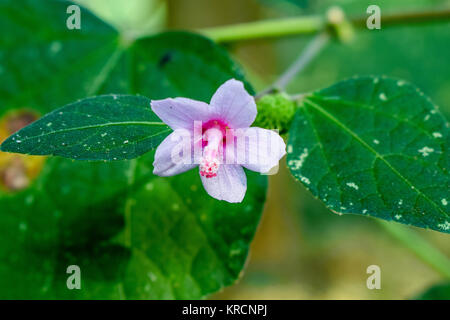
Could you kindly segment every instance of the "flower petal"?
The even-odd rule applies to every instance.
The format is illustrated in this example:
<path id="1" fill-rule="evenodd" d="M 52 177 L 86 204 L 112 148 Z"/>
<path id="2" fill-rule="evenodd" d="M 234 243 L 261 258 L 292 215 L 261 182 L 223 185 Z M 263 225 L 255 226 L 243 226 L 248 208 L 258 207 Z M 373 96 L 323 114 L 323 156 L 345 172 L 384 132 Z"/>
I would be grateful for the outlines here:
<path id="1" fill-rule="evenodd" d="M 280 135 L 274 131 L 255 127 L 251 127 L 243 132 L 244 136 L 238 135 L 237 137 L 236 150 L 238 163 L 250 170 L 263 173 L 267 173 L 278 164 L 280 159 L 286 154 L 286 146 L 284 141 Z"/>
<path id="2" fill-rule="evenodd" d="M 194 121 L 200 121 L 205 122 L 209 120 L 210 110 L 208 104 L 203 102 L 185 98 L 167 98 L 169 99 L 157 100 L 151 100 L 151 109 L 157 114 L 160 119 L 174 130 L 182 128 L 191 130 L 194 126 Z"/>
<path id="3" fill-rule="evenodd" d="M 246 91 L 242 82 L 234 79 L 231 79 L 220 86 L 213 96 L 210 103 L 210 107 L 214 116 L 225 121 L 233 128 L 247 128 L 254 122 L 257 112 L 256 104 L 254 98 Z"/>
<path id="4" fill-rule="evenodd" d="M 238 165 L 221 165 L 216 177 L 208 178 L 201 176 L 202 184 L 209 195 L 219 200 L 224 200 L 233 203 L 242 202 L 247 188 L 247 179 L 243 168 Z"/>
<path id="5" fill-rule="evenodd" d="M 160 176 L 171 176 L 182 173 L 197 166 L 192 155 L 193 155 L 193 143 L 189 130 L 178 129 L 173 132 L 163 140 L 156 150 L 153 165 L 154 167 L 153 174 Z"/>

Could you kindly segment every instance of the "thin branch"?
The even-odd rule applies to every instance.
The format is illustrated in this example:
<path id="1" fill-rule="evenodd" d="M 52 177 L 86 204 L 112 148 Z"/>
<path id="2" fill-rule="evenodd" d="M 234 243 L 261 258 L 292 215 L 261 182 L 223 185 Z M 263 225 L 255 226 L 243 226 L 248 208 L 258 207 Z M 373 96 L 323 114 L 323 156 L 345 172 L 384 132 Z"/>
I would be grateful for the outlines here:
<path id="1" fill-rule="evenodd" d="M 305 34 L 314 34 L 323 31 L 328 26 L 328 22 L 325 17 L 317 15 L 311 16 L 304 16 L 292 18 L 288 18 L 258 21 L 227 26 L 223 26 L 197 30 L 199 32 L 210 38 L 216 42 L 221 43 L 255 39 L 280 37 L 287 36 Z M 450 9 L 444 9 L 442 10 L 434 10 L 418 12 L 402 12 L 391 14 L 381 15 L 381 27 L 403 24 L 426 23 L 431 22 L 450 21 Z M 350 17 L 348 20 L 354 27 L 362 29 L 366 28 L 366 22 L 368 15 L 356 17 Z"/>
<path id="2" fill-rule="evenodd" d="M 199 33 L 203 34 L 216 42 L 221 43 L 254 39 L 263 38 L 279 37 L 298 34 L 313 34 L 322 30 L 326 27 L 327 23 L 326 19 L 321 16 L 317 15 L 315 16 L 307 16 L 291 18 L 287 18 L 267 20 L 224 26 L 214 27 L 205 29 L 197 30 Z"/>
<path id="3" fill-rule="evenodd" d="M 258 98 L 266 94 L 274 92 L 278 90 L 281 91 L 285 89 L 289 82 L 309 64 L 320 52 L 328 42 L 331 37 L 327 32 L 323 32 L 314 37 L 311 41 L 301 53 L 298 57 L 284 73 L 268 88 L 264 90 L 260 93 L 255 96 Z"/>

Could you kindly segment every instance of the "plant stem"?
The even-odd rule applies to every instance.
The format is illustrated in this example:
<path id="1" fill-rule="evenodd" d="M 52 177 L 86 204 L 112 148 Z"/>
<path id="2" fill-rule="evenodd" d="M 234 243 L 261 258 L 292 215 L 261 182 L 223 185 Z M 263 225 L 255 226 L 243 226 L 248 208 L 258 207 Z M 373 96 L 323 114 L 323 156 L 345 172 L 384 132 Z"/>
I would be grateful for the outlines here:
<path id="1" fill-rule="evenodd" d="M 450 259 L 447 257 L 436 248 L 431 245 L 414 231 L 393 222 L 387 222 L 377 219 L 375 219 L 383 229 L 389 233 L 394 238 L 400 242 L 420 259 L 446 278 L 450 280 Z"/>
<path id="2" fill-rule="evenodd" d="M 269 93 L 272 93 L 278 90 L 282 91 L 294 77 L 304 69 L 320 52 L 328 42 L 330 39 L 330 35 L 326 32 L 322 32 L 312 39 L 312 40 L 301 53 L 298 57 L 284 73 L 268 88 L 260 93 L 256 96 L 257 98 Z"/>
<path id="3" fill-rule="evenodd" d="M 199 30 L 198 31 L 216 42 L 220 42 L 220 43 L 261 38 L 278 37 L 299 34 L 312 34 L 317 32 L 323 30 L 327 23 L 326 19 L 323 17 L 318 15 L 316 16 L 310 16 L 290 18 L 267 20 L 245 23 Z"/>
<path id="4" fill-rule="evenodd" d="M 325 17 L 317 15 L 307 16 L 258 21 L 227 26 L 216 27 L 198 30 L 201 33 L 215 41 L 220 43 L 255 39 L 279 37 L 304 34 L 312 34 L 323 31 L 329 24 Z M 432 22 L 439 21 L 450 20 L 450 8 L 438 11 L 434 10 L 430 11 L 403 13 L 398 13 L 387 15 L 381 15 L 381 27 L 403 24 Z M 361 28 L 366 28 L 366 20 L 368 15 L 364 16 L 349 18 L 348 20 L 354 27 Z"/>

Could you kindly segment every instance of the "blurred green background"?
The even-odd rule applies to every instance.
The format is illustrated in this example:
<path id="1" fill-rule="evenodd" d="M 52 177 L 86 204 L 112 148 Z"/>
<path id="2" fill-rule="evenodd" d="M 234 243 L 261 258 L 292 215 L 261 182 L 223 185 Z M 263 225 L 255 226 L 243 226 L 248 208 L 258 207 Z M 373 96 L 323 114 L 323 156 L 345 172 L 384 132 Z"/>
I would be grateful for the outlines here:
<path id="1" fill-rule="evenodd" d="M 370 218 L 349 215 L 337 216 L 328 210 L 291 177 L 283 161 L 279 174 L 270 177 L 269 193 L 262 221 L 253 243 L 247 267 L 238 283 L 211 297 L 215 299 L 399 299 L 412 298 L 429 287 L 442 281 L 441 276 L 393 239 Z M 417 25 L 397 26 L 379 30 L 358 30 L 352 42 L 345 44 L 334 41 L 288 86 L 289 93 L 301 93 L 325 87 L 339 80 L 355 75 L 385 75 L 402 78 L 415 84 L 438 104 L 446 115 L 450 117 L 450 21 Z M 328 1 L 324 0 L 167 0 L 78 0 L 98 15 L 131 36 L 144 35 L 164 29 L 196 29 L 265 19 L 323 13 L 331 6 L 338 5 L 350 16 L 366 16 L 366 8 L 375 1 L 357 0 Z M 309 40 L 307 35 L 280 39 L 262 40 L 227 44 L 226 48 L 242 66 L 257 91 L 262 90 L 276 79 L 300 53 Z M 450 8 L 450 0 L 380 0 L 375 3 L 381 7 L 382 15 L 394 12 Z M 449 235 L 413 228 L 422 236 L 450 257 Z M 373 264 L 381 267 L 381 290 L 369 290 L 366 286 L 366 268 Z"/>

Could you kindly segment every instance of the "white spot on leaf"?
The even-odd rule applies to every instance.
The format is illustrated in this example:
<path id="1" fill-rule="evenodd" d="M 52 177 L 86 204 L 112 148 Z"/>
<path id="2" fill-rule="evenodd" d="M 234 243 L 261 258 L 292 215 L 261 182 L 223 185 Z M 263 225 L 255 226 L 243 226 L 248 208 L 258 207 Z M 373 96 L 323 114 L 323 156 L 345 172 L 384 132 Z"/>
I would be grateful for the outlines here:
<path id="1" fill-rule="evenodd" d="M 301 168 L 302 167 L 305 160 L 308 156 L 308 149 L 306 148 L 304 148 L 303 153 L 297 158 L 299 159 L 294 159 L 289 161 L 288 164 L 293 170 L 297 170 Z"/>
<path id="2" fill-rule="evenodd" d="M 360 189 L 358 188 L 360 187 L 353 182 L 349 182 L 345 184 L 350 187 L 355 189 L 356 190 Z"/>
<path id="3" fill-rule="evenodd" d="M 302 176 L 300 179 L 302 182 L 309 185 L 310 184 L 310 180 L 306 177 Z"/>
<path id="4" fill-rule="evenodd" d="M 446 222 L 442 224 L 438 224 L 438 227 L 445 231 L 450 230 L 450 222 L 448 221 L 444 221 Z"/>
<path id="5" fill-rule="evenodd" d="M 426 146 L 424 147 L 423 148 L 418 150 L 419 153 L 421 153 L 423 157 L 427 157 L 430 153 L 434 152 L 434 149 L 432 148 L 430 148 Z"/>

